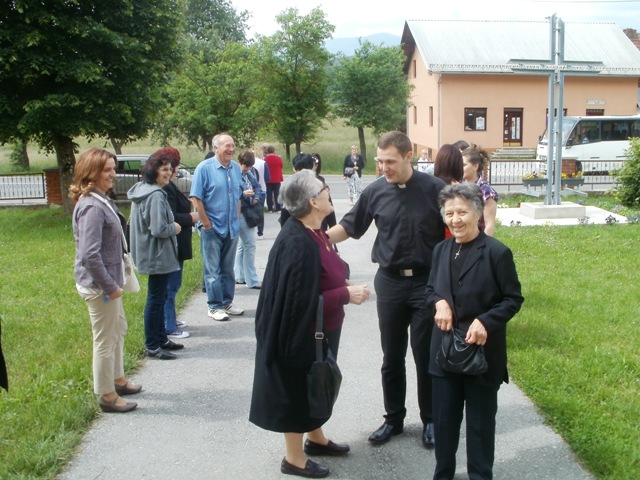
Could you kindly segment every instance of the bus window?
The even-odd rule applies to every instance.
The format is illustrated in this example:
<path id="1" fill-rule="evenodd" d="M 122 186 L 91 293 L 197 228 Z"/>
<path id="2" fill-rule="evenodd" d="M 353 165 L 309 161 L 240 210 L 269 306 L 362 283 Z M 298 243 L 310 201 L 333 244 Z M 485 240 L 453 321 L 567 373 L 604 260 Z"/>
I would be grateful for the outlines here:
<path id="1" fill-rule="evenodd" d="M 602 137 L 603 141 L 627 140 L 630 136 L 629 127 L 629 121 L 603 121 L 602 124 Z"/>
<path id="2" fill-rule="evenodd" d="M 577 126 L 577 130 L 579 135 L 580 141 L 575 143 L 581 143 L 583 144 L 600 142 L 601 139 L 600 134 L 600 122 L 587 120 L 581 120 Z"/>
<path id="3" fill-rule="evenodd" d="M 631 126 L 630 137 L 640 137 L 640 120 L 636 120 L 631 122 Z"/>

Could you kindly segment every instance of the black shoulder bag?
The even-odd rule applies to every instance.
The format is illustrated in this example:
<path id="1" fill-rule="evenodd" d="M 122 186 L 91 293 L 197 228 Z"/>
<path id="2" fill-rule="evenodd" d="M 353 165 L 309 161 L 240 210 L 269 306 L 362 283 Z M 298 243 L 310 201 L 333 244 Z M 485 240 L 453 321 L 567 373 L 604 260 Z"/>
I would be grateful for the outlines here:
<path id="1" fill-rule="evenodd" d="M 320 294 L 316 317 L 316 330 L 315 334 L 316 344 L 316 361 L 314 361 L 307 375 L 307 384 L 309 408 L 309 415 L 313 418 L 329 418 L 338 395 L 342 379 L 342 375 L 331 350 L 327 348 L 326 359 L 324 355 L 323 308 L 323 296 Z"/>

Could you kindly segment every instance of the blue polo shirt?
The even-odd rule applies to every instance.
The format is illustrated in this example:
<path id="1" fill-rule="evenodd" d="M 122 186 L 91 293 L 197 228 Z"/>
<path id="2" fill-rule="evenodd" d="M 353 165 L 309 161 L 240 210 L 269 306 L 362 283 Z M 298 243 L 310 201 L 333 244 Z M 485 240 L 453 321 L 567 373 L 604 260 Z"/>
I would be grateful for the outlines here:
<path id="1" fill-rule="evenodd" d="M 192 180 L 190 196 L 197 198 L 203 202 L 207 217 L 212 221 L 212 227 L 217 234 L 223 237 L 229 236 L 233 238 L 237 237 L 239 232 L 238 203 L 242 196 L 241 169 L 235 161 L 231 161 L 228 167 L 224 167 L 215 156 L 202 162 L 196 167 Z"/>

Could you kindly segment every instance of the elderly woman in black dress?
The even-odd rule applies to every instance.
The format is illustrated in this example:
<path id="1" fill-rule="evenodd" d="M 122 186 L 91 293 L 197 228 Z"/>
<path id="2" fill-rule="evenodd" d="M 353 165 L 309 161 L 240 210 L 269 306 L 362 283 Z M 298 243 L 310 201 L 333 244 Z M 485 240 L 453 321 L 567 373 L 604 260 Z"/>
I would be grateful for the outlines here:
<path id="1" fill-rule="evenodd" d="M 302 170 L 287 178 L 281 187 L 280 198 L 292 217 L 284 224 L 270 252 L 256 314 L 256 331 L 257 345 L 254 380 L 250 416 L 251 422 L 264 429 L 284 433 L 285 443 L 285 456 L 281 463 L 282 473 L 312 478 L 326 477 L 330 472 L 327 468 L 307 459 L 306 455 L 344 455 L 350 450 L 348 445 L 337 444 L 327 439 L 321 427 L 329 418 L 312 418 L 309 413 L 306 382 L 307 373 L 315 358 L 315 318 L 320 294 L 324 303 L 323 317 L 325 337 L 332 352 L 337 355 L 344 314 L 344 305 L 348 303 L 361 304 L 371 295 L 366 285 L 350 286 L 346 279 L 346 266 L 332 247 L 328 237 L 321 227 L 322 221 L 332 210 L 328 188 L 309 170 Z M 308 436 L 303 447 L 304 432 Z"/>
<path id="2" fill-rule="evenodd" d="M 435 309 L 429 372 L 432 376 L 433 388 L 433 412 L 436 442 L 436 467 L 433 479 L 450 480 L 454 478 L 461 421 L 465 410 L 467 443 L 467 468 L 470 479 L 491 479 L 494 459 L 495 423 L 498 390 L 503 381 L 508 382 L 506 343 L 506 324 L 519 310 L 524 300 L 512 253 L 509 248 L 480 230 L 478 222 L 483 212 L 483 193 L 477 185 L 465 183 L 446 186 L 440 193 L 439 198 L 443 218 L 454 236 L 436 245 L 427 290 L 427 300 Z M 437 359 L 443 335 L 454 327 L 463 331 L 468 344 L 483 345 L 488 368 L 485 374 L 474 376 L 449 373 L 443 370 Z"/>

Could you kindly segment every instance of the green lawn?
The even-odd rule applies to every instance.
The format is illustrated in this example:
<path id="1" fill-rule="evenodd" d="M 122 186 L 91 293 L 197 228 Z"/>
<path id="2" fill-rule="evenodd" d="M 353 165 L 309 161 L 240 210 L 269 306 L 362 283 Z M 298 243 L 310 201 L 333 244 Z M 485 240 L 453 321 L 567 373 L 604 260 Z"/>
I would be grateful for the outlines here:
<path id="1" fill-rule="evenodd" d="M 636 250 L 640 242 L 640 225 L 586 225 L 570 227 L 498 227 L 496 236 L 513 249 L 526 300 L 522 310 L 509 326 L 510 370 L 513 379 L 537 405 L 548 421 L 569 443 L 586 467 L 599 479 L 640 479 L 640 423 L 635 416 L 640 412 L 640 350 L 637 345 L 640 334 L 640 284 L 637 280 L 640 264 Z M 96 416 L 97 408 L 91 382 L 91 336 L 86 307 L 75 292 L 72 270 L 74 249 L 70 218 L 59 209 L 0 208 L 0 262 L 3 266 L 0 287 L 0 317 L 3 333 L 3 349 L 9 366 L 10 392 L 0 392 L 0 478 L 53 478 L 67 461 Z M 126 344 L 126 361 L 129 371 L 140 364 L 143 346 L 142 315 L 146 293 L 143 281 L 143 291 L 124 300 L 130 328 Z M 197 259 L 185 263 L 185 279 L 178 302 L 182 303 L 201 285 L 201 262 Z M 588 202 L 613 205 L 614 201 L 590 195 Z M 194 235 L 195 252 L 199 238 Z"/>
<path id="2" fill-rule="evenodd" d="M 92 354 L 91 330 L 86 306 L 75 291 L 73 276 L 73 262 L 75 250 L 70 218 L 59 209 L 40 209 L 12 208 L 0 210 L 0 263 L 2 267 L 2 280 L 0 284 L 0 320 L 2 324 L 2 347 L 8 365 L 10 392 L 0 391 L 0 479 L 53 478 L 68 459 L 98 412 L 93 392 L 91 358 Z M 144 339 L 142 318 L 146 296 L 146 277 L 141 277 L 142 291 L 138 294 L 126 294 L 124 304 L 129 326 L 125 355 L 126 367 L 129 371 L 138 367 L 142 358 Z M 197 258 L 185 263 L 185 276 L 177 302 L 182 306 L 191 293 L 201 286 L 201 261 Z M 198 252 L 198 236 L 194 235 L 194 249 Z"/>
<path id="3" fill-rule="evenodd" d="M 640 423 L 636 418 L 640 408 L 640 352 L 637 339 L 640 334 L 640 284 L 637 280 L 640 262 L 637 250 L 640 240 L 640 228 L 636 225 L 620 225 L 602 226 L 588 225 L 569 227 L 500 227 L 496 236 L 513 249 L 526 300 L 521 311 L 509 326 L 509 364 L 512 378 L 537 405 L 547 420 L 571 446 L 587 468 L 598 478 L 616 480 L 640 478 Z"/>

